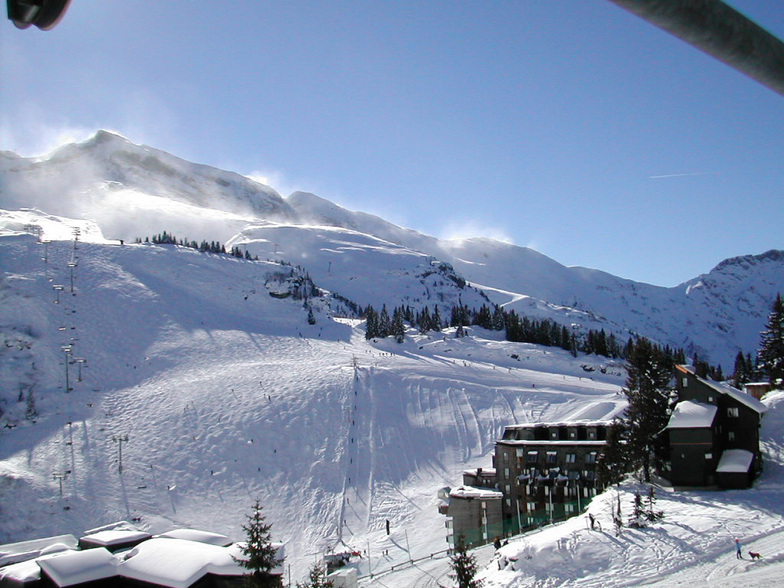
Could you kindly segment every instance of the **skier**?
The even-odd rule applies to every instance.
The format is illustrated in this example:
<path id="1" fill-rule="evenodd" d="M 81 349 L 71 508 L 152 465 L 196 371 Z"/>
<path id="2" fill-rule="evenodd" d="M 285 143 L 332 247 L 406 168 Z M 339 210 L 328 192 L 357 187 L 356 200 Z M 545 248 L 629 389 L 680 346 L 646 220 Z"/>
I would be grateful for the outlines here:
<path id="1" fill-rule="evenodd" d="M 588 514 L 590 525 L 591 530 L 594 530 L 595 528 L 595 523 L 596 523 L 594 515 L 591 513 Z"/>
<path id="2" fill-rule="evenodd" d="M 744 559 L 743 558 L 741 550 L 741 545 L 739 540 L 736 536 L 735 540 L 736 552 L 736 558 L 740 559 Z"/>

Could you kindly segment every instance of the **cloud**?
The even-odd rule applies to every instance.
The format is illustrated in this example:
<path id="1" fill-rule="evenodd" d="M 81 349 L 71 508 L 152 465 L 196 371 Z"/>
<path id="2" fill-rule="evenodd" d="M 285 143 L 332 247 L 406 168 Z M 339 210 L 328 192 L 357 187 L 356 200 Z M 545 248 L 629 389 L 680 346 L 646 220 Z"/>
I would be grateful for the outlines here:
<path id="1" fill-rule="evenodd" d="M 474 219 L 470 220 L 461 220 L 455 219 L 449 221 L 438 233 L 439 239 L 457 240 L 480 237 L 490 238 L 499 241 L 510 244 L 514 244 L 514 240 L 506 231 L 503 227 L 487 225 Z"/>
<path id="2" fill-rule="evenodd" d="M 14 124 L 10 124 L 6 116 L 2 117 L 0 127 L 0 148 L 13 151 L 20 155 L 27 157 L 33 157 L 46 155 L 64 144 L 83 141 L 95 133 L 96 129 L 75 125 L 65 122 L 59 124 L 44 121 L 43 112 L 35 113 L 39 109 L 36 105 L 28 104 L 14 114 Z"/>
<path id="3" fill-rule="evenodd" d="M 285 197 L 301 188 L 296 187 L 295 184 L 288 179 L 282 171 L 258 169 L 242 175 L 250 179 L 270 187 L 277 191 L 281 196 Z"/>

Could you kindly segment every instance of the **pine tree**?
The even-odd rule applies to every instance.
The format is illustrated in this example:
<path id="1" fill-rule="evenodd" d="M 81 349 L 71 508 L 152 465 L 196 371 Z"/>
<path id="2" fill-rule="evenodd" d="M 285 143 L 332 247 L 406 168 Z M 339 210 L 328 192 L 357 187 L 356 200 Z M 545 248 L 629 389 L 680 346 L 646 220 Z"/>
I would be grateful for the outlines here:
<path id="1" fill-rule="evenodd" d="M 25 415 L 26 419 L 30 420 L 34 420 L 38 416 L 34 394 L 32 388 L 30 388 L 27 395 L 26 402 L 26 410 Z"/>
<path id="2" fill-rule="evenodd" d="M 272 569 L 281 563 L 277 558 L 277 549 L 271 544 L 271 525 L 266 524 L 262 512 L 263 508 L 257 498 L 252 508 L 253 512 L 246 516 L 247 524 L 241 526 L 246 534 L 246 542 L 240 545 L 240 550 L 246 559 L 234 558 L 238 564 L 251 571 L 248 581 L 250 586 L 261 588 L 277 588 L 282 586 L 281 578 L 270 573 Z"/>
<path id="3" fill-rule="evenodd" d="M 418 312 L 416 318 L 416 323 L 420 333 L 425 334 L 431 330 L 431 320 L 428 308 L 424 307 L 421 312 Z"/>
<path id="4" fill-rule="evenodd" d="M 378 336 L 382 338 L 387 337 L 391 332 L 391 320 L 387 309 L 385 304 L 384 304 L 381 311 L 379 315 L 378 328 Z"/>
<path id="5" fill-rule="evenodd" d="M 315 564 L 310 568 L 309 575 L 309 579 L 307 583 L 297 583 L 297 588 L 334 588 L 334 583 L 330 580 L 327 579 L 326 573 L 320 565 Z"/>
<path id="6" fill-rule="evenodd" d="M 612 514 L 616 537 L 620 536 L 622 531 L 623 525 L 622 511 L 621 508 L 620 494 L 616 492 L 616 501 L 614 505 Z"/>
<path id="7" fill-rule="evenodd" d="M 656 502 L 655 492 L 653 486 L 650 486 L 647 498 L 646 499 L 646 508 L 647 506 L 646 516 L 647 520 L 651 522 L 655 522 L 664 519 L 664 511 L 656 511 L 654 507 Z"/>
<path id="8" fill-rule="evenodd" d="M 365 338 L 368 340 L 373 339 L 379 336 L 379 319 L 378 314 L 372 306 L 368 306 L 366 313 L 366 331 Z"/>
<path id="9" fill-rule="evenodd" d="M 743 385 L 751 381 L 751 375 L 752 367 L 747 365 L 745 356 L 742 351 L 739 351 L 735 359 L 733 379 L 734 386 L 739 389 L 742 389 Z"/>
<path id="10" fill-rule="evenodd" d="M 442 328 L 442 321 L 439 310 L 437 305 L 434 305 L 434 309 L 432 315 L 432 320 L 431 324 L 432 330 L 436 332 L 440 332 Z"/>
<path id="11" fill-rule="evenodd" d="M 624 476 L 629 470 L 629 461 L 627 435 L 628 431 L 624 421 L 617 419 L 610 424 L 607 430 L 606 443 L 602 452 L 597 459 L 596 471 L 599 485 L 605 488 L 611 485 L 620 483 Z"/>
<path id="12" fill-rule="evenodd" d="M 396 308 L 393 313 L 392 323 L 391 328 L 392 333 L 397 343 L 403 343 L 405 336 L 405 326 L 403 316 L 403 312 L 401 308 Z"/>
<path id="13" fill-rule="evenodd" d="M 771 384 L 778 387 L 784 384 L 784 302 L 779 292 L 775 300 L 765 329 L 762 335 L 758 357 L 760 369 L 766 374 Z"/>
<path id="14" fill-rule="evenodd" d="M 646 526 L 646 514 L 643 499 L 639 491 L 636 491 L 633 501 L 633 512 L 629 519 L 629 526 L 633 528 L 642 528 Z"/>
<path id="15" fill-rule="evenodd" d="M 478 565 L 474 556 L 468 553 L 464 535 L 460 534 L 457 538 L 454 550 L 450 557 L 450 563 L 452 570 L 450 577 L 458 582 L 457 588 L 481 588 L 482 584 L 481 580 L 474 579 L 478 570 Z"/>
<path id="16" fill-rule="evenodd" d="M 671 382 L 673 366 L 670 358 L 646 339 L 642 338 L 633 346 L 627 359 L 627 370 L 628 376 L 624 392 L 628 400 L 628 406 L 624 414 L 624 418 L 628 431 L 629 456 L 634 466 L 641 468 L 644 481 L 650 483 L 650 473 L 652 468 L 651 457 L 660 447 L 661 440 L 658 434 L 667 424 L 670 414 Z"/>

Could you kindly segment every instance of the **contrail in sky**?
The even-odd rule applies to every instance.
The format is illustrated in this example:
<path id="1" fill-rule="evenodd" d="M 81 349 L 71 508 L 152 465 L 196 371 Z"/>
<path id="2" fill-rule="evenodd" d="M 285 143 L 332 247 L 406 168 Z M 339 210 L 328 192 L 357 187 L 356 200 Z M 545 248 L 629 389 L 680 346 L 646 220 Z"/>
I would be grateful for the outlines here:
<path id="1" fill-rule="evenodd" d="M 649 179 L 658 179 L 671 178 L 692 176 L 709 175 L 714 172 L 691 172 L 687 173 L 670 174 L 662 175 L 649 176 Z"/>

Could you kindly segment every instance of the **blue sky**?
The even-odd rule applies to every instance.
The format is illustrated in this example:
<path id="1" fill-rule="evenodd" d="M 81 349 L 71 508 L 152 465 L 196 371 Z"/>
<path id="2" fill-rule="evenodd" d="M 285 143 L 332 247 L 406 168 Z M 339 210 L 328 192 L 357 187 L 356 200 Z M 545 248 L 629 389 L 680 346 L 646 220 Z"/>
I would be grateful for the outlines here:
<path id="1" fill-rule="evenodd" d="M 190 160 L 264 178 L 283 195 L 301 189 L 435 236 L 492 236 L 533 248 L 564 264 L 591 267 L 636 280 L 670 287 L 705 272 L 725 258 L 784 247 L 784 98 L 605 0 L 433 1 L 227 1 L 74 0 L 64 19 L 53 31 L 18 30 L 7 20 L 0 27 L 0 147 L 28 155 L 42 154 L 63 141 L 83 139 L 103 127 Z M 780 38 L 784 36 L 784 4 L 779 0 L 735 0 L 730 3 Z"/>

